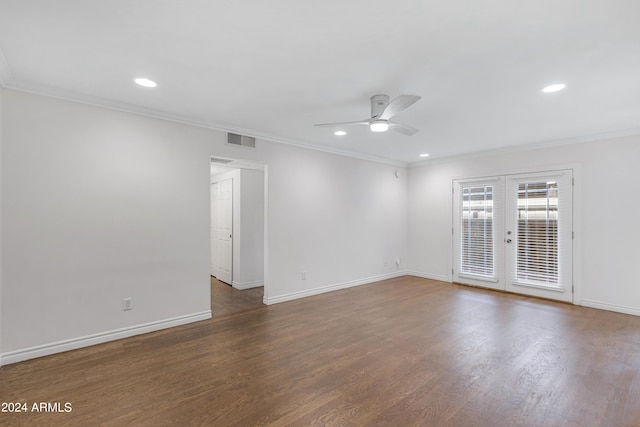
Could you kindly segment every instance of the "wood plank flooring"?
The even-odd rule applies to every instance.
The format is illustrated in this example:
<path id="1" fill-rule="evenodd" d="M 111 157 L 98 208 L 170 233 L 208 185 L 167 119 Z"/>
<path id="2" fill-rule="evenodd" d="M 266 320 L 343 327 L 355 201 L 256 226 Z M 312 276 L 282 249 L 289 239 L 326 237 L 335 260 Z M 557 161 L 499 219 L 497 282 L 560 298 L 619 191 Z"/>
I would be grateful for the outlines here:
<path id="1" fill-rule="evenodd" d="M 71 413 L 0 413 L 1 426 L 344 426 L 640 426 L 640 317 L 632 316 L 416 278 L 408 276 L 257 309 L 88 348 L 6 366 L 0 369 L 0 397 L 4 402 L 71 402 Z"/>
<path id="2" fill-rule="evenodd" d="M 238 290 L 220 281 L 211 276 L 211 301 L 212 317 L 219 318 L 234 314 L 241 313 L 264 307 L 263 300 L 264 292 L 263 287 L 254 288 L 242 290 Z"/>

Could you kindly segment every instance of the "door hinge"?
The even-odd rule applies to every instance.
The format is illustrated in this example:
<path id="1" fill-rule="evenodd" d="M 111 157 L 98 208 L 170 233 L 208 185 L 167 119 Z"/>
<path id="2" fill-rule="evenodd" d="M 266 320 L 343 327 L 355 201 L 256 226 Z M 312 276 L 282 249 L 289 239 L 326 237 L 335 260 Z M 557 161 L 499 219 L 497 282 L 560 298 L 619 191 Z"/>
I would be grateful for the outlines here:
<path id="1" fill-rule="evenodd" d="M 575 233 L 573 232 L 572 232 L 572 239 L 573 241 L 575 237 Z"/>
<path id="2" fill-rule="evenodd" d="M 575 184 L 575 180 L 576 179 L 572 178 L 572 186 L 576 185 Z"/>
<path id="3" fill-rule="evenodd" d="M 454 233 L 454 229 L 452 226 L 452 236 Z"/>

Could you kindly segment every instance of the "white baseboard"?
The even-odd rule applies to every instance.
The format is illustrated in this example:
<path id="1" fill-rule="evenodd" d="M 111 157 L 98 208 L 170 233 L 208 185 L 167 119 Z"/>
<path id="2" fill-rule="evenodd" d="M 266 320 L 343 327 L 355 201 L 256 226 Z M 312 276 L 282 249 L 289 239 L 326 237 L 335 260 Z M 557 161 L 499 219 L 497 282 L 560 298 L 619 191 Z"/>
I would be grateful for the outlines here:
<path id="1" fill-rule="evenodd" d="M 8 352 L 0 355 L 3 365 L 11 364 L 30 359 L 81 348 L 142 334 L 208 319 L 212 318 L 211 310 L 202 312 L 144 324 L 86 336 L 32 347 Z"/>
<path id="2" fill-rule="evenodd" d="M 264 304 L 269 305 L 293 300 L 306 297 L 343 289 L 354 287 L 379 281 L 404 276 L 408 274 L 404 271 L 397 271 L 395 272 L 386 274 L 362 279 L 311 289 L 267 298 L 266 295 L 263 299 Z"/>
<path id="3" fill-rule="evenodd" d="M 241 283 L 239 282 L 233 281 L 232 283 L 232 287 L 239 290 L 251 289 L 252 288 L 263 287 L 264 285 L 264 281 L 258 281 Z"/>
<path id="4" fill-rule="evenodd" d="M 428 279 L 446 282 L 451 283 L 452 281 L 450 277 L 445 276 L 419 272 L 415 271 L 407 271 L 406 274 L 412 276 Z"/>
<path id="5" fill-rule="evenodd" d="M 640 309 L 624 306 L 606 303 L 591 300 L 587 300 L 583 299 L 580 305 L 587 307 L 628 314 L 638 316 L 640 316 Z"/>

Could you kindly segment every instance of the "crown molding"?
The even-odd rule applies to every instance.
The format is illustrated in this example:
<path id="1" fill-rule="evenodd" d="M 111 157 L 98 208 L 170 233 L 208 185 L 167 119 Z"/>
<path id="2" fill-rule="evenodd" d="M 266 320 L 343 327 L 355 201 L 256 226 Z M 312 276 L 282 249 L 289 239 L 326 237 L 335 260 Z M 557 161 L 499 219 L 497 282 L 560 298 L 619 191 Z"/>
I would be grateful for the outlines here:
<path id="1" fill-rule="evenodd" d="M 399 167 L 408 167 L 408 163 L 341 149 L 324 147 L 309 143 L 292 139 L 284 138 L 264 132 L 208 121 L 195 120 L 188 117 L 147 108 L 131 104 L 118 102 L 94 96 L 86 95 L 75 92 L 44 85 L 20 82 L 10 78 L 4 86 L 9 89 L 97 107 L 109 109 L 192 126 L 223 132 L 230 132 L 244 135 L 268 141 L 331 154 Z"/>
<path id="2" fill-rule="evenodd" d="M 568 145 L 572 145 L 618 138 L 640 135 L 640 127 L 634 127 L 634 128 L 588 135 L 579 136 L 570 138 L 556 139 L 529 143 L 506 147 L 456 155 L 446 156 L 414 162 L 409 163 L 408 168 L 416 168 L 426 166 L 430 164 L 475 159 L 497 155 L 523 152 L 548 148 L 555 148 Z"/>
<path id="3" fill-rule="evenodd" d="M 8 62 L 1 48 L 0 49 L 0 86 L 4 87 L 8 84 L 13 80 L 13 76 Z"/>
<path id="4" fill-rule="evenodd" d="M 562 139 L 557 139 L 521 144 L 512 146 L 455 155 L 431 158 L 414 162 L 404 162 L 356 152 L 321 146 L 297 140 L 281 137 L 267 133 L 245 128 L 208 121 L 195 120 L 188 117 L 130 104 L 119 102 L 44 85 L 15 81 L 5 57 L 0 48 L 0 85 L 4 88 L 107 109 L 193 126 L 226 133 L 230 132 L 250 136 L 254 138 L 305 149 L 399 167 L 408 168 L 416 168 L 430 165 L 430 164 L 473 159 L 503 154 L 515 153 L 547 148 L 551 148 L 563 146 L 636 135 L 640 135 L 640 127 Z"/>

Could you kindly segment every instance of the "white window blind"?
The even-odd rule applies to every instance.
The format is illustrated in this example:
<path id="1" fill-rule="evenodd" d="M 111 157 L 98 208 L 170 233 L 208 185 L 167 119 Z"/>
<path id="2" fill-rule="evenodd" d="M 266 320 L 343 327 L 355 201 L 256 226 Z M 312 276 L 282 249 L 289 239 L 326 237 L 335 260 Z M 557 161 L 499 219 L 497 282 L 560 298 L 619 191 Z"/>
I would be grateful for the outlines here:
<path id="1" fill-rule="evenodd" d="M 494 185 L 483 185 L 481 186 L 462 186 L 461 191 L 460 240 L 460 273 L 491 277 L 496 276 L 494 257 L 495 226 L 494 221 Z"/>
<path id="2" fill-rule="evenodd" d="M 558 200 L 559 190 L 558 181 L 543 182 L 528 182 L 518 184 L 517 195 L 517 227 L 516 280 L 520 282 L 553 285 L 559 283 L 558 270 L 559 240 L 558 225 L 559 205 Z"/>

